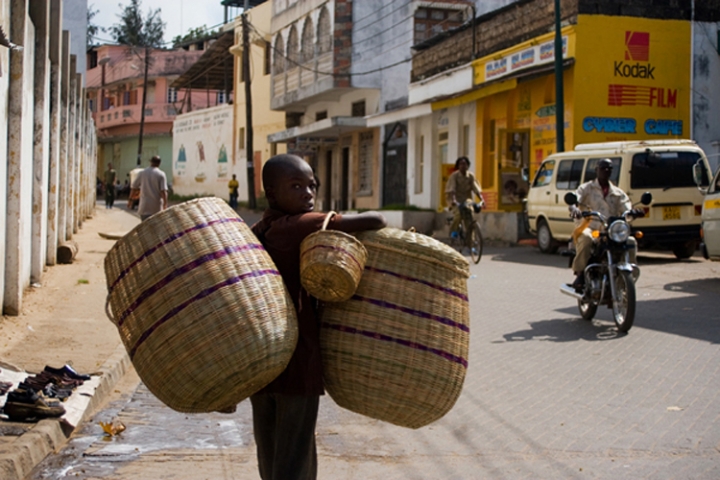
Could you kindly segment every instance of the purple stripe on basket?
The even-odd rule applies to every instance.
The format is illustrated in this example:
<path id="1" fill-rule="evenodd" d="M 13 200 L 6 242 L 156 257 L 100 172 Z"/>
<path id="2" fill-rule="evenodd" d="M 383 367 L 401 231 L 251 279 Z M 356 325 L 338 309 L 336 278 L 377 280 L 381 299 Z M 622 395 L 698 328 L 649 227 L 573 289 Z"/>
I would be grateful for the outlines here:
<path id="1" fill-rule="evenodd" d="M 180 238 L 189 233 L 215 225 L 234 222 L 245 223 L 241 218 L 223 218 L 199 224 L 180 232 L 175 233 L 164 240 L 156 246 L 152 247 L 135 260 L 126 268 L 122 271 L 107 291 L 112 294 L 113 289 L 128 273 L 135 266 L 142 260 L 149 256 L 160 248 Z"/>
<path id="2" fill-rule="evenodd" d="M 118 318 L 117 327 L 121 327 L 124 321 L 133 311 L 149 297 L 165 286 L 173 280 L 181 275 L 185 274 L 205 263 L 245 250 L 264 249 L 260 244 L 247 244 L 246 245 L 225 247 L 224 249 L 207 254 L 197 258 L 189 263 L 175 270 L 143 292 L 139 296 Z"/>
<path id="3" fill-rule="evenodd" d="M 353 255 L 352 253 L 340 247 L 324 245 L 316 245 L 303 252 L 302 256 L 303 256 L 312 251 L 318 248 L 327 249 L 333 250 L 341 252 L 345 254 L 353 260 L 357 266 L 360 271 L 363 268 L 358 261 Z"/>
<path id="4" fill-rule="evenodd" d="M 356 334 L 370 338 L 398 344 L 407 347 L 437 355 L 445 359 L 461 365 L 466 368 L 468 367 L 468 361 L 464 358 L 439 349 L 430 347 L 422 344 L 389 336 L 381 333 L 357 329 L 357 328 L 325 322 L 321 323 L 324 328 L 328 328 L 345 333 Z"/>
<path id="5" fill-rule="evenodd" d="M 235 284 L 247 278 L 259 277 L 266 275 L 280 275 L 279 271 L 272 269 L 254 271 L 227 279 L 213 286 L 202 291 L 193 297 L 178 305 L 165 314 L 162 318 L 157 321 L 148 329 L 142 334 L 129 353 L 129 357 L 132 359 L 140 345 L 146 341 L 158 328 L 191 304 L 208 296 L 220 289 L 227 286 Z"/>
<path id="6" fill-rule="evenodd" d="M 468 302 L 468 297 L 464 294 L 451 289 L 434 284 L 427 281 L 403 275 L 390 271 L 376 268 L 368 266 L 364 269 L 372 272 L 390 275 L 404 280 L 419 283 L 429 287 L 443 292 L 461 299 L 462 300 Z"/>
<path id="7" fill-rule="evenodd" d="M 405 307 L 381 300 L 374 299 L 360 296 L 356 294 L 351 299 L 365 302 L 384 308 L 400 311 L 414 316 L 439 322 L 445 325 L 457 328 L 465 332 L 469 332 L 469 326 L 457 322 L 449 318 L 431 314 L 426 312 Z"/>

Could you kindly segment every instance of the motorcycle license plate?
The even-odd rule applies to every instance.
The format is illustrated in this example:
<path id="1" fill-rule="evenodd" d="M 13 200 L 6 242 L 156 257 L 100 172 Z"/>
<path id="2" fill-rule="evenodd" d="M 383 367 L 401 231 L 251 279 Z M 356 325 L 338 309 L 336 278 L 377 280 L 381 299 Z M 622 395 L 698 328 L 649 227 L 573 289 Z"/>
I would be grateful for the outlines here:
<path id="1" fill-rule="evenodd" d="M 663 209 L 663 220 L 681 220 L 681 211 L 679 206 L 664 206 Z"/>

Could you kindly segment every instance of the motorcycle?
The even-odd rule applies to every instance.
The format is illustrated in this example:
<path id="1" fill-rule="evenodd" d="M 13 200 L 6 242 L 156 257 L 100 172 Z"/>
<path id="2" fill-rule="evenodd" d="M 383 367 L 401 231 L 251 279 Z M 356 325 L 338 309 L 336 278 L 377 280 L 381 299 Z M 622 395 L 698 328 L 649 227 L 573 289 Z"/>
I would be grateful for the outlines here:
<path id="1" fill-rule="evenodd" d="M 645 216 L 643 210 L 630 209 L 618 217 L 607 217 L 596 211 L 581 211 L 583 222 L 575 229 L 574 238 L 587 227 L 592 219 L 598 219 L 602 224 L 602 230 L 593 232 L 594 240 L 590 259 L 584 271 L 585 283 L 582 292 L 578 292 L 572 285 L 562 285 L 559 291 L 576 299 L 581 316 L 584 320 L 592 320 L 596 313 L 598 306 L 605 305 L 612 309 L 613 318 L 619 332 L 628 332 L 634 323 L 636 300 L 635 284 L 641 274 L 638 266 L 629 262 L 629 250 L 636 247 L 628 242 L 631 232 L 628 219 Z M 563 199 L 569 205 L 576 205 L 578 199 L 574 192 L 568 192 Z M 649 205 L 652 201 L 652 194 L 646 191 L 641 197 L 640 204 Z M 571 266 L 574 255 L 573 250 L 570 260 Z M 641 233 L 637 231 L 636 236 L 641 237 Z"/>

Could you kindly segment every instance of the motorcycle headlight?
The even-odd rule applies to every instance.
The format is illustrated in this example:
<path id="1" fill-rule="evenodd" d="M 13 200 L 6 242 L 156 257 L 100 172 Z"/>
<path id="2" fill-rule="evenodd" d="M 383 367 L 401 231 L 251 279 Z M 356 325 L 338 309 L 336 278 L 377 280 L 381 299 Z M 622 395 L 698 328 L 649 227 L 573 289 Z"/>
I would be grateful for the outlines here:
<path id="1" fill-rule="evenodd" d="M 618 243 L 622 243 L 626 242 L 630 235 L 631 231 L 630 227 L 625 221 L 619 220 L 615 220 L 610 226 L 608 230 L 608 234 L 610 239 Z"/>

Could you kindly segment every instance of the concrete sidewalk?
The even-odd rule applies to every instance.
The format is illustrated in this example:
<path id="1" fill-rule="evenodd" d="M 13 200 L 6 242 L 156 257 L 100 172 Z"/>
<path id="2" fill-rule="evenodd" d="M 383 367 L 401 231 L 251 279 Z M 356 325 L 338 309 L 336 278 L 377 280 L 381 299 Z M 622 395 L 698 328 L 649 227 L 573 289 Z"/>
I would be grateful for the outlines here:
<path id="1" fill-rule="evenodd" d="M 41 284 L 31 286 L 24 296 L 22 314 L 16 317 L 3 317 L 0 323 L 0 374 L 10 375 L 12 371 L 30 374 L 38 373 L 47 365 L 59 367 L 70 363 L 78 372 L 92 374 L 92 379 L 73 393 L 66 403 L 67 414 L 62 418 L 43 420 L 37 423 L 11 422 L 5 419 L 0 422 L 0 478 L 7 480 L 22 480 L 44 458 L 61 447 L 75 428 L 105 400 L 117 382 L 131 365 L 116 329 L 105 315 L 106 287 L 103 262 L 106 254 L 116 241 L 100 237 L 100 233 L 109 234 L 125 233 L 139 223 L 139 217 L 121 208 L 107 209 L 99 202 L 92 217 L 83 222 L 82 228 L 72 237 L 80 246 L 73 264 L 47 267 Z"/>

